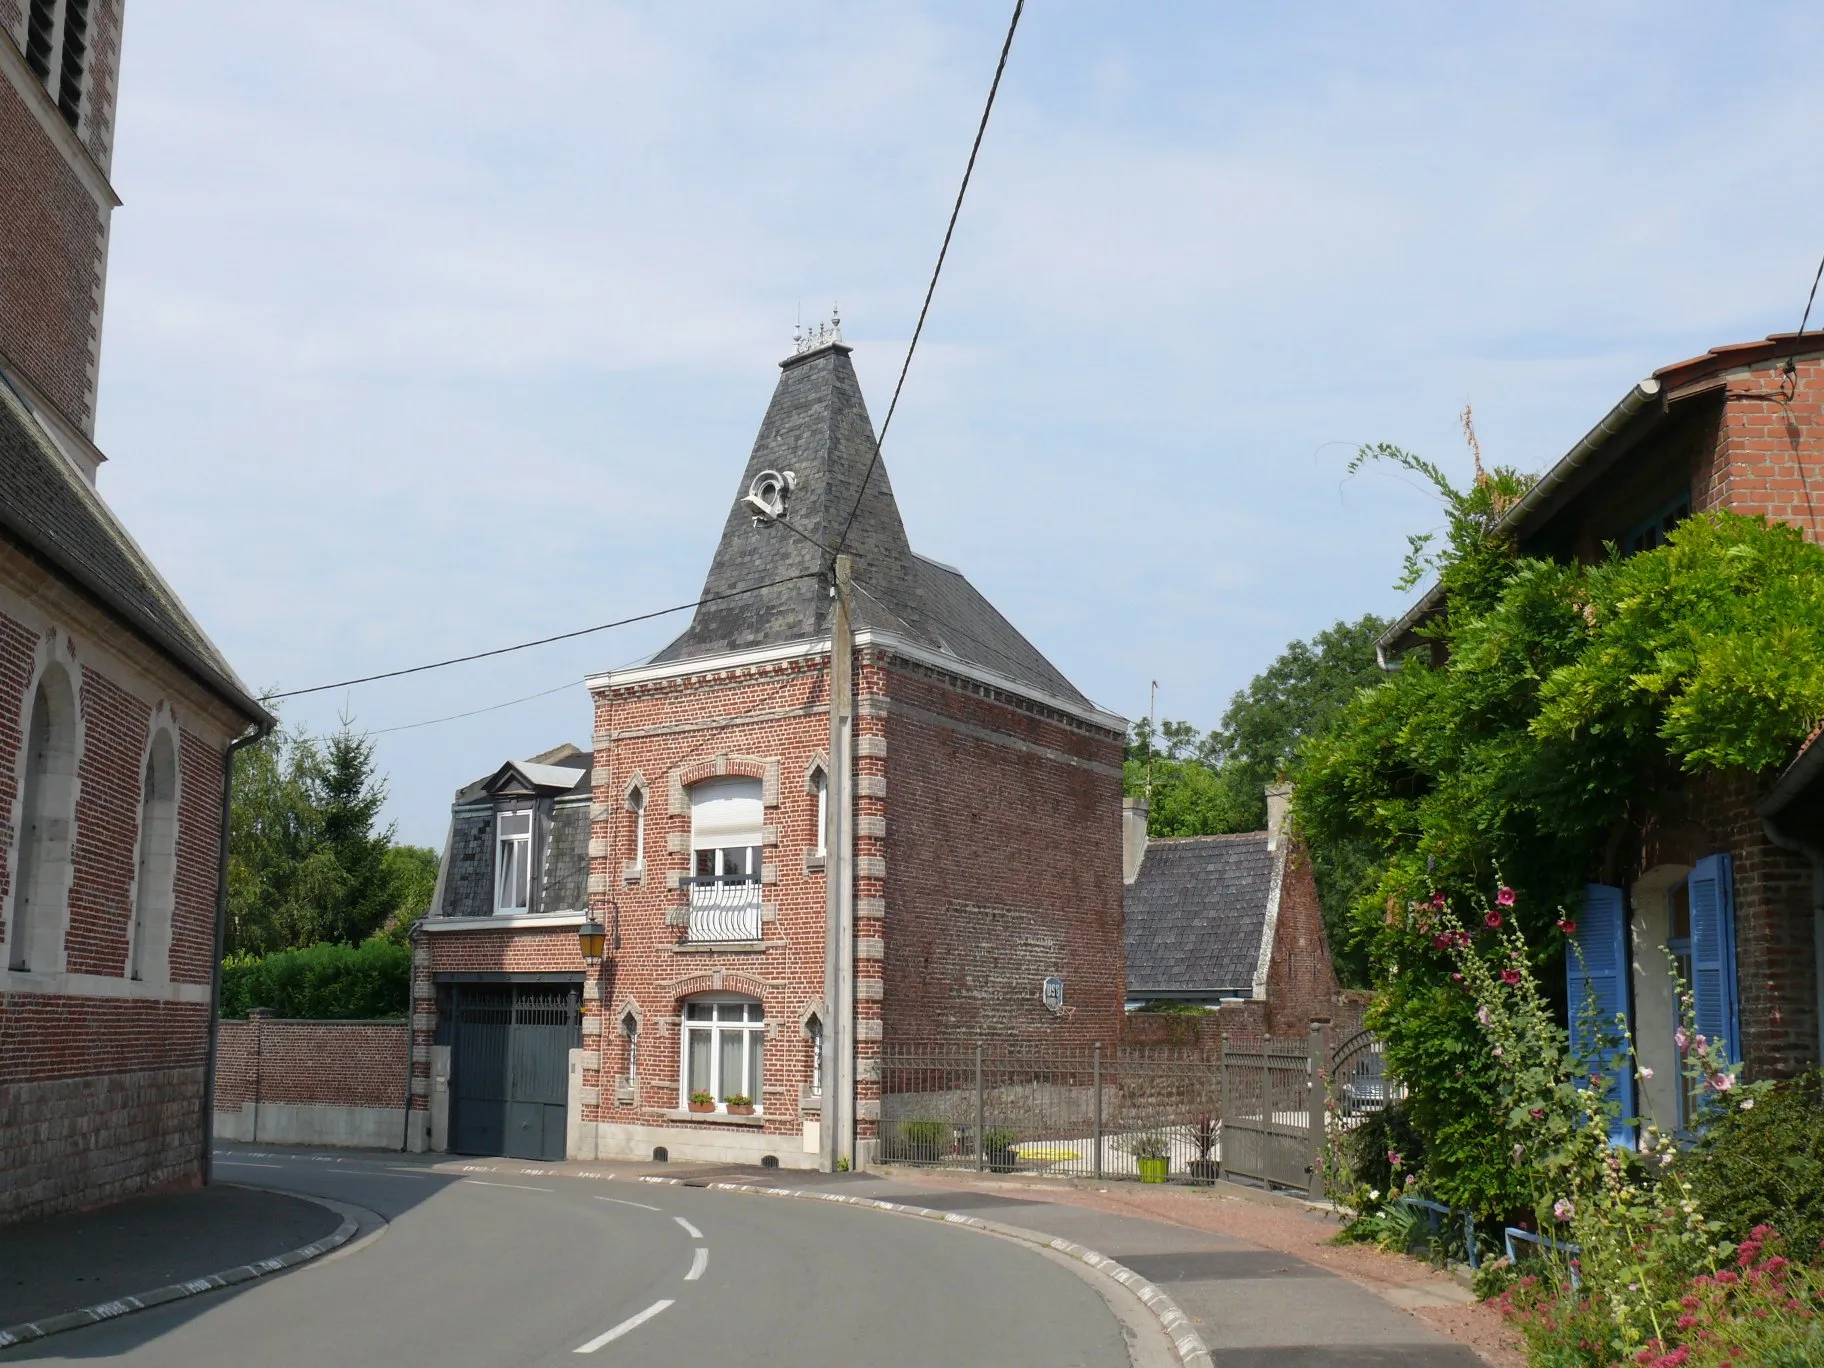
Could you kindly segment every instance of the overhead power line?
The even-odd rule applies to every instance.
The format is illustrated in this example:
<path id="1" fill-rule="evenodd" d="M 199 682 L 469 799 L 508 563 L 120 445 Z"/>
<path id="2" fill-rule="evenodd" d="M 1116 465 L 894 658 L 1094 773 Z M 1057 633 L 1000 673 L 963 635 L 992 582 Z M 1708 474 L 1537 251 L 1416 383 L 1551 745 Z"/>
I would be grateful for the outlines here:
<path id="1" fill-rule="evenodd" d="M 507 646 L 394 670 L 298 689 L 277 692 L 268 696 L 275 700 L 312 694 L 370 682 L 390 679 L 516 652 L 654 619 L 715 602 L 728 600 L 800 580 L 817 578 L 817 572 L 804 572 L 721 594 L 709 594 L 693 601 L 635 615 L 609 622 Z"/>
<path id="2" fill-rule="evenodd" d="M 365 732 L 365 736 L 378 736 L 450 722 L 501 710 L 578 687 L 582 680 L 567 680 L 563 684 L 526 696 L 458 713 L 411 723 L 396 725 Z"/>
<path id="3" fill-rule="evenodd" d="M 890 427 L 942 270 L 989 121 L 1023 8 L 1023 0 L 1016 0 L 990 88 L 938 255 L 908 348 L 864 477 L 841 535 L 832 549 L 837 554 L 843 550 L 879 459 L 881 446 Z"/>

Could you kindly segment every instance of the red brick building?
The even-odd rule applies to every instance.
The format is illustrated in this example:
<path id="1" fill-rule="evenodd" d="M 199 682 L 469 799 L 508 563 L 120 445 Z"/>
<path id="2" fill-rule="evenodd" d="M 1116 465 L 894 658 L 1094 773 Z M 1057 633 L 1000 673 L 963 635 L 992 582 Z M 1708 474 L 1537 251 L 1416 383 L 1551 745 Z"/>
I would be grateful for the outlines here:
<path id="1" fill-rule="evenodd" d="M 269 721 L 94 489 L 101 454 L 92 444 L 102 288 L 113 194 L 107 178 L 120 30 L 119 0 L 0 0 L 0 406 L 0 929 L 0 1221 L 202 1180 L 207 1167 L 208 1067 L 214 997 L 226 760 L 230 739 Z"/>
<path id="2" fill-rule="evenodd" d="M 1775 796 L 1776 775 L 1737 773 L 1690 778 L 1673 790 L 1640 793 L 1642 818 L 1605 868 L 1586 871 L 1591 883 L 1578 931 L 1600 1000 L 1631 1014 L 1640 1060 L 1653 1069 L 1629 1107 L 1668 1129 L 1685 1125 L 1693 1104 L 1681 1091 L 1672 1034 L 1676 1023 L 1664 946 L 1677 955 L 1696 998 L 1699 1029 L 1728 1040 L 1750 1076 L 1779 1078 L 1815 1066 L 1824 1055 L 1824 933 L 1814 899 L 1824 894 L 1818 809 Z M 1696 511 L 1721 508 L 1791 523 L 1813 541 L 1824 540 L 1824 336 L 1787 334 L 1730 346 L 1661 369 L 1639 383 L 1510 510 L 1501 524 L 1526 554 L 1590 562 L 1614 545 L 1625 555 L 1656 546 L 1676 523 Z M 1413 630 L 1443 604 L 1436 589 L 1389 629 L 1380 642 L 1383 659 L 1420 643 Z"/>
<path id="3" fill-rule="evenodd" d="M 577 1068 L 566 1113 L 570 1152 L 603 1157 L 691 1157 L 817 1165 L 826 1096 L 845 1072 L 855 1081 L 839 1153 L 866 1164 L 880 1119 L 879 1056 L 883 1040 L 1000 1037 L 1076 1042 L 1117 1039 L 1122 1009 L 1121 720 L 1089 702 L 955 570 L 911 552 L 845 345 L 825 342 L 789 357 L 727 514 L 700 605 L 687 631 L 646 665 L 593 677 L 593 752 L 565 748 L 503 769 L 459 794 L 434 911 L 420 936 L 418 987 L 422 1132 L 491 1141 L 460 1116 L 502 1113 L 508 1152 L 555 1148 L 549 1066 L 526 1064 L 543 1082 L 522 1088 L 511 1033 L 545 1031 L 554 1043 L 574 1003 Z M 831 556 L 839 540 L 853 559 L 853 806 L 845 823 L 829 812 Z M 851 1061 L 821 1048 L 836 1007 L 824 979 L 832 832 L 852 831 L 852 882 L 836 893 L 854 928 Z M 581 963 L 575 929 L 588 915 L 609 929 L 609 952 L 599 972 Z"/>

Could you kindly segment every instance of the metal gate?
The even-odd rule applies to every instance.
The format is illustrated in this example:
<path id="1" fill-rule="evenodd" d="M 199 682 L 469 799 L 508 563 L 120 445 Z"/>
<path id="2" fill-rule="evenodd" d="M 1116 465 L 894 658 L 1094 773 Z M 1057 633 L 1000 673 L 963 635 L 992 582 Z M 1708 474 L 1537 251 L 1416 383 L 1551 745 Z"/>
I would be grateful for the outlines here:
<path id="1" fill-rule="evenodd" d="M 580 988 L 568 985 L 530 984 L 457 984 L 451 993 L 452 1032 L 450 1150 L 461 1153 L 558 1160 L 564 1159 L 567 1104 L 568 1051 L 581 1045 Z"/>
<path id="2" fill-rule="evenodd" d="M 1321 1097 L 1316 1095 L 1316 1081 L 1323 1061 L 1322 1032 L 1314 1029 L 1309 1042 L 1301 1045 L 1265 1037 L 1252 1050 L 1232 1046 L 1225 1035 L 1222 1059 L 1222 1112 L 1221 1165 L 1224 1176 L 1242 1177 L 1274 1186 L 1314 1190 L 1317 1184 L 1317 1148 L 1321 1133 Z"/>

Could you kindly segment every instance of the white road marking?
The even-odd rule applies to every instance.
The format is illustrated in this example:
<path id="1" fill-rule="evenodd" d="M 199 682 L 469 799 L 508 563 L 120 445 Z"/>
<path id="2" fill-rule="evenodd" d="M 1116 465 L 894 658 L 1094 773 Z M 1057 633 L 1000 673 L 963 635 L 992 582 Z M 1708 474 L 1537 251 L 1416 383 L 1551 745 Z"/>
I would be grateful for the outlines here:
<path id="1" fill-rule="evenodd" d="M 572 1352 L 582 1354 L 593 1353 L 609 1343 L 636 1328 L 674 1304 L 673 1299 L 663 1299 L 581 1346 Z"/>
<path id="2" fill-rule="evenodd" d="M 685 1281 L 695 1281 L 701 1277 L 706 1268 L 708 1260 L 708 1249 L 704 1246 L 697 1246 L 694 1251 L 692 1263 L 690 1269 L 685 1276 Z"/>
<path id="3" fill-rule="evenodd" d="M 660 1208 L 646 1204 L 615 1198 L 597 1195 L 594 1199 L 607 1202 L 655 1212 L 660 1212 Z"/>
<path id="4" fill-rule="evenodd" d="M 527 1185 L 510 1183 L 491 1182 L 484 1180 L 469 1178 L 460 1180 L 462 1184 L 468 1184 L 501 1188 L 507 1188 L 540 1192 L 552 1192 L 552 1189 Z"/>
<path id="5" fill-rule="evenodd" d="M 703 1233 L 682 1216 L 674 1216 L 674 1219 L 693 1239 L 704 1239 Z"/>
<path id="6" fill-rule="evenodd" d="M 276 1169 L 282 1167 L 279 1164 L 219 1159 L 215 1161 L 217 1166 L 230 1167 L 252 1167 Z"/>

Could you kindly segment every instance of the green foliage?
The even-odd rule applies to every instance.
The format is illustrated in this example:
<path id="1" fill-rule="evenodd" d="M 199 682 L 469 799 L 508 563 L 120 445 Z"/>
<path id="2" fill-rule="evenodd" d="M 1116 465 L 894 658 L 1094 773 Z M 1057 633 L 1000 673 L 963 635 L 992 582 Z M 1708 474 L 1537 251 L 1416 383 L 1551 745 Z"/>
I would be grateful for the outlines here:
<path id="1" fill-rule="evenodd" d="M 1425 1166 L 1424 1142 L 1408 1114 L 1404 1103 L 1394 1103 L 1368 1116 L 1343 1136 L 1343 1150 L 1349 1178 L 1357 1188 L 1388 1193 L 1398 1191 L 1407 1175 L 1423 1170 Z M 1397 1170 L 1392 1161 L 1396 1155 L 1401 1162 Z"/>
<path id="2" fill-rule="evenodd" d="M 404 1016 L 409 1000 L 411 957 L 409 948 L 381 937 L 354 945 L 325 943 L 258 956 L 233 954 L 222 963 L 221 1016 L 243 1018 L 252 1007 L 270 1008 L 280 1018 L 345 1020 Z"/>
<path id="3" fill-rule="evenodd" d="M 935 1155 L 950 1135 L 951 1129 L 950 1124 L 940 1120 L 921 1119 L 903 1121 L 898 1128 L 902 1143 L 914 1150 Z"/>
<path id="4" fill-rule="evenodd" d="M 325 941 L 355 944 L 384 929 L 399 937 L 428 906 L 438 857 L 426 848 L 393 846 L 393 827 L 375 830 L 387 787 L 375 770 L 372 742 L 346 725 L 326 739 L 282 730 L 236 753 L 228 873 L 227 952 L 234 955 L 261 954 Z"/>
<path id="5" fill-rule="evenodd" d="M 1790 1248 L 1804 1258 L 1815 1256 L 1824 1237 L 1824 1087 L 1817 1073 L 1757 1091 L 1747 1109 L 1738 1104 L 1719 1110 L 1691 1152 L 1681 1158 L 1697 1200 L 1726 1238 L 1739 1242 L 1757 1225 L 1768 1224 L 1783 1233 Z"/>
<path id="6" fill-rule="evenodd" d="M 1147 1001 L 1135 1011 L 1155 1015 L 1198 1017 L 1204 1015 L 1207 1009 L 1200 1004 L 1176 999 L 1156 999 Z"/>

